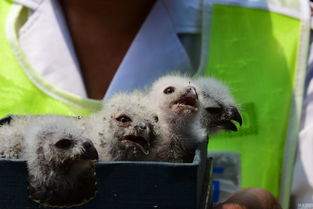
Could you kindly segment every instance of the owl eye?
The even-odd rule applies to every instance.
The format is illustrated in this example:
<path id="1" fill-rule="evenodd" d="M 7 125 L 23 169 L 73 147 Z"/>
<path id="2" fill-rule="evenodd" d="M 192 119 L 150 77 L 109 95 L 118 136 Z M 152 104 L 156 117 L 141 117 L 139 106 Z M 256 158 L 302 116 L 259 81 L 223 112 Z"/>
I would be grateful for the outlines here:
<path id="1" fill-rule="evenodd" d="M 155 122 L 158 122 L 159 120 L 158 116 L 154 116 L 153 118 Z"/>
<path id="2" fill-rule="evenodd" d="M 131 118 L 126 115 L 122 115 L 118 117 L 117 116 L 116 120 L 122 123 L 127 123 L 132 122 Z"/>
<path id="3" fill-rule="evenodd" d="M 73 143 L 73 140 L 64 138 L 62 139 L 61 139 L 57 142 L 55 144 L 56 147 L 62 149 L 70 149 L 68 148 L 72 147 Z"/>
<path id="4" fill-rule="evenodd" d="M 172 94 L 175 90 L 175 88 L 171 86 L 166 88 L 165 88 L 163 92 L 166 94 Z"/>

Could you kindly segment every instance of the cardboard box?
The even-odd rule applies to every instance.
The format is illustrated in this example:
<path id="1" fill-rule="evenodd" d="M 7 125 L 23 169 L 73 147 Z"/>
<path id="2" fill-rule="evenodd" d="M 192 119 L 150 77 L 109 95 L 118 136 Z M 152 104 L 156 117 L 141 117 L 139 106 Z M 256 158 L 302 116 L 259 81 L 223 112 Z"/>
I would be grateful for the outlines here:
<path id="1" fill-rule="evenodd" d="M 161 209 L 201 209 L 207 207 L 210 202 L 210 194 L 206 194 L 210 187 L 210 182 L 212 159 L 207 159 L 207 143 L 202 143 L 196 151 L 193 163 L 126 162 L 99 162 L 96 164 L 97 182 L 97 194 L 95 198 L 89 202 L 81 206 L 71 207 L 77 209 Z M 0 209 L 36 209 L 44 207 L 28 199 L 27 182 L 27 166 L 25 161 L 21 160 L 16 160 L 0 159 Z"/>

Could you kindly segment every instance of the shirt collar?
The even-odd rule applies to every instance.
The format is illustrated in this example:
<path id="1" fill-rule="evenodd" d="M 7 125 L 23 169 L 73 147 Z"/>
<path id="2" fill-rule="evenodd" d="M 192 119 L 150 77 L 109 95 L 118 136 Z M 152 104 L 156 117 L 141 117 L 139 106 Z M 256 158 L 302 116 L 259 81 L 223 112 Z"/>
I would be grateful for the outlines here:
<path id="1" fill-rule="evenodd" d="M 177 35 L 180 32 L 187 32 L 191 27 L 193 31 L 197 31 L 197 24 L 193 24 L 189 21 L 184 25 L 184 21 L 178 21 L 181 15 L 178 15 L 174 22 L 172 19 L 176 15 L 168 13 L 179 13 L 181 10 L 182 1 L 174 1 L 170 4 L 162 0 L 158 0 L 154 6 L 130 47 L 111 83 L 105 97 L 109 97 L 116 92 L 121 91 L 130 91 L 137 88 L 141 88 L 147 85 L 160 76 L 171 71 L 180 71 L 187 72 L 192 69 L 188 56 Z M 20 31 L 20 39 L 21 47 L 24 51 L 29 62 L 48 82 L 64 90 L 86 98 L 86 95 L 77 60 L 67 28 L 59 5 L 57 0 L 13 0 L 20 4 L 33 10 L 32 15 Z M 186 0 L 188 4 L 193 1 L 196 5 L 200 1 Z M 187 7 L 193 11 L 196 7 Z M 197 18 L 190 18 L 195 22 Z M 41 53 L 48 50 L 49 49 L 48 53 Z M 196 13 L 189 12 L 191 15 Z"/>
<path id="2" fill-rule="evenodd" d="M 42 1 L 38 0 L 18 0 L 26 6 L 31 4 L 37 8 L 32 11 L 25 24 L 19 29 L 19 40 L 20 46 L 30 66 L 45 80 L 58 88 L 82 97 L 86 97 L 86 93 L 80 71 L 78 62 L 68 29 L 59 4 L 58 0 L 46 0 Z"/>
<path id="3" fill-rule="evenodd" d="M 38 6 L 45 0 L 13 0 L 14 2 L 22 5 L 30 9 L 35 10 L 39 7 Z"/>

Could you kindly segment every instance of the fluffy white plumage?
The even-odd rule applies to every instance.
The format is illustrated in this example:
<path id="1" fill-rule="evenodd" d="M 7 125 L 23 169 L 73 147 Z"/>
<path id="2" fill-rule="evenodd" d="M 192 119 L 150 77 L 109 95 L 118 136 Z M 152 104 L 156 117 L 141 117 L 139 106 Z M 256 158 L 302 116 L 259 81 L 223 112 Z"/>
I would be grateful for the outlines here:
<path id="1" fill-rule="evenodd" d="M 95 184 L 95 176 L 94 163 L 98 157 L 97 152 L 90 140 L 82 136 L 83 131 L 77 127 L 77 120 L 66 116 L 43 116 L 35 118 L 26 128 L 24 143 L 25 148 L 22 157 L 27 161 L 29 176 L 29 188 L 32 199 L 43 204 L 53 206 L 68 206 L 80 204 L 94 197 L 96 191 Z"/>
<path id="2" fill-rule="evenodd" d="M 237 127 L 233 123 L 232 121 L 237 121 L 241 126 L 242 122 L 242 119 L 238 110 L 238 105 L 235 101 L 228 87 L 220 81 L 214 78 L 210 77 L 203 77 L 195 79 L 194 81 L 200 90 L 199 97 L 200 101 L 201 117 L 201 125 L 205 128 L 207 133 L 211 135 L 221 130 L 237 131 Z"/>
<path id="3" fill-rule="evenodd" d="M 82 120 L 86 130 L 91 137 L 95 139 L 95 143 L 99 153 L 99 157 L 100 161 L 144 161 L 154 145 L 156 135 L 158 135 L 159 129 L 157 121 L 158 120 L 157 116 L 151 107 L 151 102 L 146 99 L 146 95 L 142 92 L 136 91 L 129 94 L 123 93 L 117 94 L 105 103 L 103 110 L 87 118 Z"/>
<path id="4" fill-rule="evenodd" d="M 159 121 L 161 129 L 157 145 L 151 156 L 151 160 L 174 162 L 188 162 L 192 161 L 197 144 L 202 137 L 200 137 L 202 132 L 197 122 L 199 119 L 199 105 L 197 89 L 190 77 L 177 75 L 167 75 L 154 82 L 149 95 L 151 103 L 154 106 L 155 110 L 159 117 Z"/>
<path id="5" fill-rule="evenodd" d="M 226 106 L 230 106 L 237 107 L 237 105 L 230 91 L 228 86 L 223 83 L 215 78 L 211 77 L 199 77 L 201 78 L 196 78 L 194 82 L 200 88 L 203 93 L 205 97 L 212 97 L 214 100 L 212 104 L 217 103 L 214 105 L 218 105 L 220 103 L 224 104 Z"/>
<path id="6" fill-rule="evenodd" d="M 10 120 L 6 123 L 1 125 L 0 128 L 0 158 L 9 158 L 7 159 L 17 158 L 15 159 L 21 158 L 22 153 L 23 149 L 24 133 L 25 128 L 28 124 L 30 120 L 30 116 L 21 117 L 23 118 L 10 116 Z"/>

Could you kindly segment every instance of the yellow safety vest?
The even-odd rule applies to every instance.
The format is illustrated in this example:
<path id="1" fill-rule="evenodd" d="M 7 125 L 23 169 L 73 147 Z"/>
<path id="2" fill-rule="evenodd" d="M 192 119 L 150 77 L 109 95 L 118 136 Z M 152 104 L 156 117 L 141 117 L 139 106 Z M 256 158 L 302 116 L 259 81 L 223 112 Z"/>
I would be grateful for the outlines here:
<path id="1" fill-rule="evenodd" d="M 240 153 L 241 157 L 242 187 L 261 187 L 270 191 L 283 202 L 283 207 L 287 208 L 290 192 L 294 160 L 295 156 L 302 100 L 310 26 L 310 18 L 309 5 L 299 1 L 303 12 L 292 13 L 287 9 L 282 9 L 285 4 L 273 6 L 273 3 L 284 2 L 279 0 L 266 2 L 238 1 L 222 0 L 224 1 L 204 0 L 211 3 L 205 5 L 209 11 L 204 10 L 202 29 L 204 54 L 201 67 L 203 75 L 217 77 L 229 85 L 236 99 L 241 106 L 241 110 L 243 117 L 243 126 L 235 133 L 224 133 L 211 139 L 209 145 L 209 151 L 230 151 Z"/>
<path id="2" fill-rule="evenodd" d="M 8 114 L 47 114 L 80 115 L 86 115 L 91 113 L 100 109 L 103 102 L 96 100 L 81 98 L 75 95 L 63 91 L 53 86 L 45 81 L 35 72 L 27 62 L 23 53 L 19 46 L 16 29 L 19 25 L 19 18 L 22 13 L 22 7 L 18 5 L 13 5 L 12 1 L 2 0 L 0 2 L 0 73 L 0 118 Z"/>

